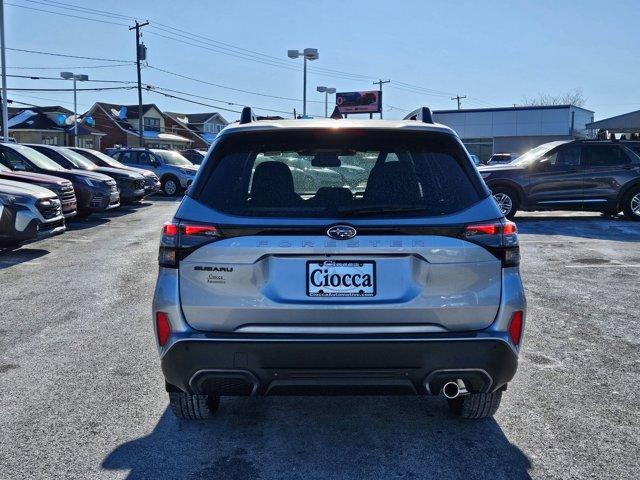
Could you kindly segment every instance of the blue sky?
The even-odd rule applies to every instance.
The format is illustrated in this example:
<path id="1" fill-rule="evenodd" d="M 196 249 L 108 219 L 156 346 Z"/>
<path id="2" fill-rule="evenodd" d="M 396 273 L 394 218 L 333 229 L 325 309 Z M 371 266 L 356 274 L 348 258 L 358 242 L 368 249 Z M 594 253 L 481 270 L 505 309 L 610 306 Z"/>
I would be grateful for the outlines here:
<path id="1" fill-rule="evenodd" d="M 126 27 L 135 18 L 152 22 L 143 29 L 149 65 L 223 86 L 289 99 L 255 95 L 185 79 L 147 67 L 143 68 L 143 83 L 209 98 L 189 99 L 234 110 L 240 108 L 225 102 L 261 107 L 260 112 L 301 110 L 302 84 L 302 61 L 287 59 L 287 49 L 318 47 L 321 59 L 310 64 L 308 94 L 310 114 L 323 113 L 322 96 L 314 90 L 317 85 L 335 87 L 340 91 L 371 89 L 376 78 L 392 79 L 384 92 L 385 118 L 401 118 L 406 110 L 425 105 L 435 109 L 454 108 L 453 94 L 467 95 L 462 107 L 508 106 L 541 93 L 560 94 L 579 87 L 587 99 L 586 108 L 596 111 L 596 119 L 640 109 L 638 46 L 640 42 L 640 1 L 612 1 L 606 6 L 600 1 L 375 1 L 299 1 L 103 0 L 99 2 L 7 0 L 5 7 L 7 47 L 72 55 L 129 60 L 135 59 L 134 36 Z M 133 81 L 136 77 L 134 65 L 87 68 L 114 63 L 7 51 L 8 74 L 56 76 L 68 66 L 95 79 Z M 135 90 L 79 92 L 80 107 L 88 107 L 96 100 L 118 103 L 137 103 Z M 71 106 L 72 96 L 69 92 L 14 92 L 8 98 L 25 102 Z M 186 112 L 216 110 L 151 93 L 144 93 L 144 101 L 157 103 L 164 110 Z M 64 88 L 68 82 L 9 78 L 9 88 Z M 228 119 L 238 118 L 236 113 L 220 111 Z M 208 40 L 187 35 L 178 30 L 204 36 Z M 12 67 L 40 67 L 28 71 Z M 86 9 L 111 12 L 111 16 Z M 96 22 L 68 15 L 94 18 Z M 119 86 L 93 83 L 89 86 Z M 48 10 L 62 15 L 33 10 Z"/>

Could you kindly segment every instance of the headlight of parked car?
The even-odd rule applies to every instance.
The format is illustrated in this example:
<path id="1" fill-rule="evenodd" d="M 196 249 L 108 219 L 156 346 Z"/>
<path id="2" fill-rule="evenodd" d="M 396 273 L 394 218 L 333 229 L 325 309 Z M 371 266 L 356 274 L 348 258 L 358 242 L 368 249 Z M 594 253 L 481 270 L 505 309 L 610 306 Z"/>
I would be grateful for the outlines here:
<path id="1" fill-rule="evenodd" d="M 0 203 L 4 205 L 9 205 L 13 204 L 16 200 L 16 197 L 13 196 L 8 194 L 4 194 L 0 193 Z"/>

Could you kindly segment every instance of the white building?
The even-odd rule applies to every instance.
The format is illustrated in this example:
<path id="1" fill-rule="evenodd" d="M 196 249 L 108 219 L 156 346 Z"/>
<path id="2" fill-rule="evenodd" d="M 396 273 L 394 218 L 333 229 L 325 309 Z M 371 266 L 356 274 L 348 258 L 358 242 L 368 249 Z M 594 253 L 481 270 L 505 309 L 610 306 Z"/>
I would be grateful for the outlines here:
<path id="1" fill-rule="evenodd" d="M 589 110 L 571 105 L 541 106 L 448 110 L 433 111 L 433 117 L 435 122 L 449 126 L 457 132 L 471 154 L 478 155 L 481 160 L 486 160 L 494 153 L 513 153 L 520 154 L 541 144 L 552 141 L 586 137 L 588 133 L 586 125 L 593 122 L 594 112 Z"/>

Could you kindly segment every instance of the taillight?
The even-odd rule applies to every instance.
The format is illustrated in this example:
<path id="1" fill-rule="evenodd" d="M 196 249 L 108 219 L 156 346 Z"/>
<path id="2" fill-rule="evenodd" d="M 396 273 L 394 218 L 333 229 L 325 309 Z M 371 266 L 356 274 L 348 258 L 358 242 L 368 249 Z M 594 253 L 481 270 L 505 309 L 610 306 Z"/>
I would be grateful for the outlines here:
<path id="1" fill-rule="evenodd" d="M 160 346 L 164 346 L 167 342 L 169 338 L 171 333 L 171 329 L 169 319 L 167 314 L 163 312 L 156 312 L 156 329 L 158 342 Z"/>
<path id="2" fill-rule="evenodd" d="M 180 260 L 197 248 L 205 244 L 220 238 L 219 232 L 215 226 L 206 224 L 201 224 L 182 222 L 170 222 L 163 226 L 160 243 L 159 256 L 159 265 L 163 267 L 177 268 Z"/>
<path id="3" fill-rule="evenodd" d="M 495 221 L 483 223 L 466 225 L 463 235 L 464 238 L 478 244 L 483 246 L 501 260 L 503 267 L 511 267 L 519 265 L 520 258 L 517 233 L 517 228 L 514 222 L 507 221 Z"/>
<path id="4" fill-rule="evenodd" d="M 512 343 L 517 346 L 520 344 L 521 339 L 522 335 L 523 321 L 523 311 L 517 311 L 513 313 L 513 314 L 509 324 L 508 331 L 509 337 Z"/>

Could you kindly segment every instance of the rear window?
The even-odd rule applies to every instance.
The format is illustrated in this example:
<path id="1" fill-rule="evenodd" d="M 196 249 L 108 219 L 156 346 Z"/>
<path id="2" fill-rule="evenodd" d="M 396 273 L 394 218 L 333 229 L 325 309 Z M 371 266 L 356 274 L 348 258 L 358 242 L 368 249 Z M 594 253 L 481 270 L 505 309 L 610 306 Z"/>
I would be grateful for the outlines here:
<path id="1" fill-rule="evenodd" d="M 223 213 L 242 216 L 277 217 L 345 217 L 403 215 L 440 216 L 467 208 L 486 196 L 474 168 L 460 145 L 451 135 L 428 132 L 397 132 L 365 130 L 335 130 L 256 132 L 230 136 L 221 140 L 189 194 Z"/>

